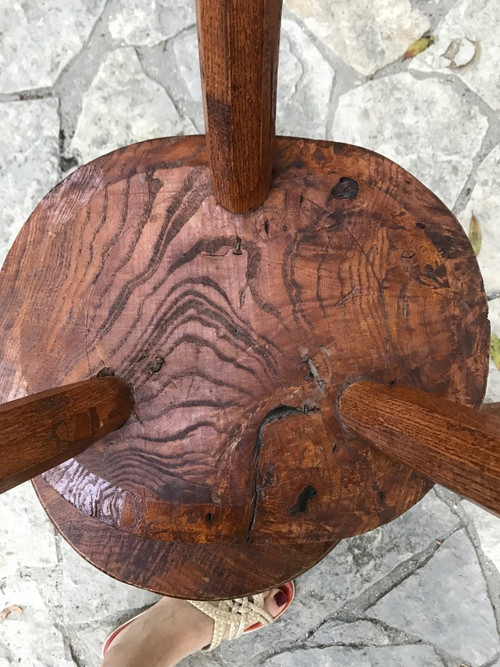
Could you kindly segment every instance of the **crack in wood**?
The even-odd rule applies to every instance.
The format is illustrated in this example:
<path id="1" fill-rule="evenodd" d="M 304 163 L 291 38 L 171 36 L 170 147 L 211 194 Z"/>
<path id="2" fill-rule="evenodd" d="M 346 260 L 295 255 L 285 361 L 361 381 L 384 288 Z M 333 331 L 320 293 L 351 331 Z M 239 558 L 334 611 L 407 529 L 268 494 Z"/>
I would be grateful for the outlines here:
<path id="1" fill-rule="evenodd" d="M 262 420 L 258 428 L 255 442 L 253 467 L 255 471 L 254 486 L 252 496 L 252 510 L 246 537 L 246 543 L 250 543 L 256 518 L 260 488 L 259 485 L 259 477 L 258 468 L 259 460 L 263 445 L 263 434 L 266 427 L 271 423 L 277 420 L 280 420 L 292 415 L 300 415 L 304 414 L 302 411 L 292 406 L 281 405 L 269 412 Z"/>

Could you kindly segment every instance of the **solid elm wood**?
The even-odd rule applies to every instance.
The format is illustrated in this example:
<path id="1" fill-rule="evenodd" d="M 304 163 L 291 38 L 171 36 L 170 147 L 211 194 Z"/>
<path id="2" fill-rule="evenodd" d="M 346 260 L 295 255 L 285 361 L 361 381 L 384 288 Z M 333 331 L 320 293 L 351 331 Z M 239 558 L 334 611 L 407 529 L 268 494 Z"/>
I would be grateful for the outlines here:
<path id="1" fill-rule="evenodd" d="M 62 534 L 89 560 L 113 576 L 172 595 L 189 597 L 198 589 L 213 598 L 229 596 L 235 589 L 232 559 L 240 558 L 238 588 L 248 594 L 260 582 L 289 578 L 313 564 L 339 540 L 374 528 L 406 511 L 432 487 L 432 481 L 347 433 L 336 417 L 335 402 L 345 385 L 361 377 L 418 388 L 476 408 L 481 403 L 486 383 L 489 343 L 486 300 L 474 253 L 458 222 L 439 200 L 407 172 L 382 156 L 354 146 L 301 139 L 278 138 L 271 194 L 257 212 L 235 216 L 215 203 L 203 136 L 149 141 L 111 153 L 77 170 L 42 201 L 21 232 L 0 273 L 0 399 L 5 399 L 111 369 L 134 388 L 135 409 L 126 426 L 34 482 Z M 213 578 L 198 569 L 200 554 L 212 551 L 223 563 Z M 153 542 L 155 558 L 147 556 Z"/>
<path id="2" fill-rule="evenodd" d="M 487 413 L 495 416 L 500 417 L 500 402 L 495 402 L 497 403 L 484 403 L 481 407 L 481 412 Z"/>
<path id="3" fill-rule="evenodd" d="M 130 415 L 132 407 L 130 389 L 116 377 L 102 377 L 44 391 L 0 405 L 0 494 L 5 491 L 79 454 L 92 444 L 123 425 Z"/>
<path id="4" fill-rule="evenodd" d="M 239 597 L 273 588 L 299 575 L 312 567 L 336 546 L 336 542 L 309 544 L 288 544 L 285 550 L 274 545 L 228 544 L 187 544 L 148 539 L 139 540 L 134 536 L 120 531 L 97 520 L 86 517 L 84 521 L 79 511 L 69 504 L 40 477 L 35 487 L 43 506 L 62 535 L 86 560 L 103 571 L 126 583 L 148 589 L 159 594 L 188 599 L 215 599 Z M 104 547 L 96 550 L 96 543 Z"/>
<path id="5" fill-rule="evenodd" d="M 484 410 L 480 412 L 437 396 L 433 396 L 417 390 L 403 387 L 389 387 L 365 381 L 359 381 L 346 388 L 339 400 L 340 416 L 346 427 L 386 454 L 405 463 L 435 481 L 480 504 L 490 511 L 500 514 L 500 419 Z"/>
<path id="6" fill-rule="evenodd" d="M 205 122 L 209 145 L 213 185 L 217 200 L 223 206 L 232 212 L 245 212 L 261 204 L 269 193 L 274 146 L 277 75 L 282 0 L 254 0 L 243 2 L 236 0 L 197 0 L 197 19 L 200 61 L 204 99 Z"/>

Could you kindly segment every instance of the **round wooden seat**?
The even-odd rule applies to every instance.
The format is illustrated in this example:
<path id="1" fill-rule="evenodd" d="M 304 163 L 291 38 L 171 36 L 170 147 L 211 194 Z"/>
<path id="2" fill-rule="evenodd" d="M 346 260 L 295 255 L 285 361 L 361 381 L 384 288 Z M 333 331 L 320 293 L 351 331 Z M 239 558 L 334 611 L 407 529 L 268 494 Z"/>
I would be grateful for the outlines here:
<path id="1" fill-rule="evenodd" d="M 45 473 L 34 482 L 40 499 L 65 538 L 90 562 L 119 579 L 169 595 L 210 599 L 244 595 L 292 578 L 321 559 L 340 539 L 375 528 L 404 512 L 430 489 L 432 481 L 363 442 L 339 424 L 337 399 L 346 385 L 361 378 L 419 389 L 471 406 L 479 406 L 486 384 L 488 331 L 486 299 L 473 251 L 456 219 L 431 192 L 403 169 L 382 156 L 351 145 L 281 137 L 276 143 L 271 190 L 262 207 L 242 215 L 229 212 L 215 203 L 204 136 L 149 141 L 116 151 L 77 170 L 43 199 L 20 234 L 0 274 L 0 399 L 4 401 L 99 374 L 116 374 L 134 389 L 134 412 L 127 424 L 73 459 Z"/>

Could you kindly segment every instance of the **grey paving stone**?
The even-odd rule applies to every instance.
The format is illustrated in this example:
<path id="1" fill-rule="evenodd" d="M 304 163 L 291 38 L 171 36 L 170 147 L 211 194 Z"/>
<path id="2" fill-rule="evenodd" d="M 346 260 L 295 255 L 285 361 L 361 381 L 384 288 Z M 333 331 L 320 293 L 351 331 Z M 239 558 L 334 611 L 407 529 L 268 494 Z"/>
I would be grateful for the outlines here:
<path id="1" fill-rule="evenodd" d="M 109 30 L 112 37 L 122 43 L 130 45 L 145 46 L 152 46 L 162 41 L 169 39 L 187 27 L 195 23 L 195 0 L 116 0 L 110 9 Z"/>
<path id="2" fill-rule="evenodd" d="M 500 517 L 494 515 L 486 511 L 469 501 L 463 500 L 461 504 L 466 513 L 473 521 L 474 526 L 477 532 L 481 549 L 485 555 L 500 573 Z"/>
<path id="3" fill-rule="evenodd" d="M 435 30 L 436 38 L 435 44 L 415 59 L 410 66 L 423 72 L 436 71 L 454 74 L 462 79 L 472 90 L 478 94 L 495 110 L 500 109 L 500 72 L 498 65 L 500 58 L 500 42 L 498 35 L 500 28 L 500 3 L 496 0 L 459 0 Z"/>
<path id="4" fill-rule="evenodd" d="M 103 645 L 109 635 L 120 623 L 116 622 L 100 621 L 84 627 L 80 627 L 76 625 L 66 625 L 66 633 L 70 638 L 71 650 L 72 656 L 76 659 L 75 663 L 80 667 L 97 667 L 102 651 Z M 123 619 L 124 621 L 131 617 L 130 613 L 128 617 Z"/>
<path id="5" fill-rule="evenodd" d="M 342 95 L 329 136 L 334 140 L 357 144 L 376 151 L 392 159 L 415 175 L 449 206 L 453 206 L 472 169 L 474 157 L 478 152 L 488 127 L 487 118 L 478 110 L 456 92 L 451 84 L 436 79 L 416 80 L 408 73 L 400 73 L 369 82 Z"/>
<path id="6" fill-rule="evenodd" d="M 337 621 L 332 621 L 324 623 L 314 634 L 308 641 L 308 645 L 312 646 L 319 645 L 354 645 L 359 647 L 364 646 L 385 646 L 393 643 L 397 643 L 388 632 L 378 625 L 370 621 L 364 620 L 360 620 L 352 623 L 341 623 Z"/>
<path id="7" fill-rule="evenodd" d="M 0 577 L 13 576 L 20 570 L 37 567 L 48 568 L 56 567 L 58 561 L 54 529 L 50 521 L 42 508 L 30 483 L 28 482 L 0 495 L 0 545 Z"/>
<path id="8" fill-rule="evenodd" d="M 479 166 L 475 176 L 476 183 L 466 207 L 458 216 L 466 232 L 468 232 L 472 215 L 475 216 L 480 226 L 482 238 L 481 248 L 477 257 L 479 265 L 483 278 L 487 294 L 498 293 L 500 296 L 500 273 L 499 269 L 500 247 L 500 143 L 492 150 Z"/>
<path id="9" fill-rule="evenodd" d="M 276 134 L 320 138 L 325 138 L 329 101 L 336 73 L 302 28 L 290 19 L 283 18 L 282 25 L 278 79 L 277 121 Z M 155 81 L 160 81 L 172 97 L 178 110 L 192 121 L 198 131 L 204 132 L 203 111 L 196 28 L 184 31 L 166 43 L 152 49 L 141 49 L 141 55 L 146 71 Z"/>
<path id="10" fill-rule="evenodd" d="M 131 47 L 122 47 L 111 52 L 101 66 L 90 87 L 83 96 L 82 110 L 71 146 L 71 151 L 78 151 L 84 163 L 123 145 L 160 136 L 169 136 L 186 133 L 194 133 L 196 130 L 190 121 L 179 116 L 171 100 L 164 89 L 145 75 L 135 49 Z"/>
<path id="11" fill-rule="evenodd" d="M 363 0 L 338 0 L 334 2 L 328 2 L 304 0 L 285 0 L 287 7 L 304 21 L 305 25 L 321 40 L 347 63 L 363 75 L 369 76 L 384 66 L 400 58 L 409 46 L 429 28 L 428 20 L 406 0 L 374 0 L 368 3 Z"/>
<path id="12" fill-rule="evenodd" d="M 39 0 L 35 2 L 20 2 L 4 3 L 0 13 L 0 33 L 2 40 L 0 51 L 0 92 L 7 93 L 51 86 L 65 66 L 82 48 L 102 10 L 106 0 Z"/>
<path id="13" fill-rule="evenodd" d="M 443 663 L 432 647 L 419 645 L 365 648 L 336 647 L 304 649 L 295 650 L 281 654 L 262 663 L 271 667 L 333 667 L 443 667 Z"/>
<path id="14" fill-rule="evenodd" d="M 457 527 L 459 520 L 442 501 L 432 492 L 404 515 L 372 532 L 341 542 L 328 556 L 311 570 L 299 578 L 297 584 L 297 596 L 292 606 L 276 625 L 232 643 L 225 643 L 217 652 L 223 665 L 247 667 L 262 652 L 281 641 L 292 642 L 306 638 L 310 629 L 318 626 L 323 620 L 337 611 L 346 603 L 356 598 L 385 577 L 389 576 L 393 569 L 427 547 L 441 537 Z M 191 658 L 193 667 L 204 666 L 203 657 Z"/>
<path id="15" fill-rule="evenodd" d="M 328 104 L 332 90 L 335 74 L 333 69 L 305 33 L 294 21 L 284 18 L 282 22 L 278 83 L 277 123 L 276 134 L 326 139 L 326 121 L 328 110 Z"/>
<path id="16" fill-rule="evenodd" d="M 87 563 L 84 559 L 65 542 L 61 539 L 62 569 L 63 573 L 61 591 L 64 621 L 67 625 L 81 625 L 87 623 L 95 625 L 112 620 L 117 625 L 134 615 L 139 611 L 155 602 L 160 597 L 144 590 L 116 581 Z"/>
<path id="17" fill-rule="evenodd" d="M 458 531 L 447 540 L 428 563 L 391 591 L 366 613 L 398 628 L 402 628 L 419 636 L 426 643 L 431 643 L 453 655 L 466 661 L 475 667 L 495 657 L 500 648 L 500 642 L 491 605 L 489 601 L 484 579 L 474 550 L 463 531 Z"/>
<path id="18" fill-rule="evenodd" d="M 58 166 L 59 154 L 58 144 L 59 138 L 59 119 L 57 111 L 58 99 L 42 99 L 38 100 L 0 103 L 0 114 L 2 125 L 0 136 L 0 191 L 1 195 L 0 218 L 0 267 L 17 233 L 37 203 L 57 182 L 59 178 Z"/>
<path id="19" fill-rule="evenodd" d="M 12 605 L 18 605 L 22 610 L 22 614 L 11 613 L 0 625 L 0 645 L 7 646 L 12 660 L 9 664 L 19 664 L 28 667 L 72 667 L 74 664 L 72 660 L 54 609 L 46 603 L 41 591 L 42 587 L 46 589 L 50 584 L 44 575 L 48 572 L 41 571 L 38 577 L 31 578 L 21 577 L 13 577 L 1 582 L 0 591 L 0 611 Z"/>

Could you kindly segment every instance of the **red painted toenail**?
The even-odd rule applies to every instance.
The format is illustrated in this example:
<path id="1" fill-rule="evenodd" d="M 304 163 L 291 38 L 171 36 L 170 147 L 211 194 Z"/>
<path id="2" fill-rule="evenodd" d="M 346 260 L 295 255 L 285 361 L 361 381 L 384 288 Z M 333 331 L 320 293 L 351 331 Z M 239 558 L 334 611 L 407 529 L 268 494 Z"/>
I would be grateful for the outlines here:
<path id="1" fill-rule="evenodd" d="M 288 599 L 286 593 L 280 590 L 274 596 L 274 600 L 277 606 L 280 607 L 284 606 L 287 602 Z"/>

